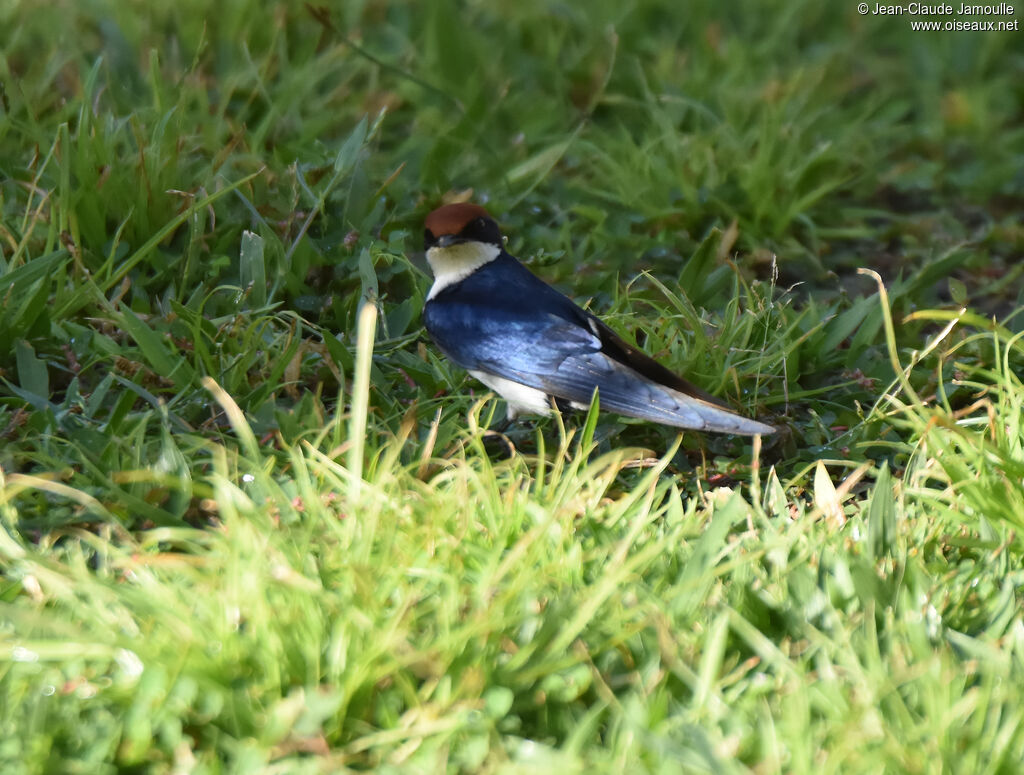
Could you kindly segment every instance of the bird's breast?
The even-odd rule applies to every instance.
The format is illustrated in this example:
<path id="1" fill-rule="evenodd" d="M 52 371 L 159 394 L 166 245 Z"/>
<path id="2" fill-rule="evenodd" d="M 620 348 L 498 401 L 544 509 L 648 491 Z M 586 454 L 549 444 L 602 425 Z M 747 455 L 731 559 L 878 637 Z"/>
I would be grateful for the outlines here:
<path id="1" fill-rule="evenodd" d="M 440 292 L 465 279 L 485 265 L 495 260 L 502 252 L 498 246 L 480 242 L 465 242 L 443 247 L 432 247 L 427 250 L 426 256 L 434 275 L 434 282 L 428 294 L 428 300 L 435 298 Z"/>

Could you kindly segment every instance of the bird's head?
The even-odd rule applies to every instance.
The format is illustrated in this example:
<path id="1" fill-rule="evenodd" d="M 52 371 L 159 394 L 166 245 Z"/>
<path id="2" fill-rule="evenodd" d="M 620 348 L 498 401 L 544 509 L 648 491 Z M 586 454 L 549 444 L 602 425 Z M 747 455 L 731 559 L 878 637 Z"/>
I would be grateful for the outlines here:
<path id="1" fill-rule="evenodd" d="M 424 246 L 427 251 L 438 248 L 442 249 L 461 244 L 474 242 L 495 246 L 500 249 L 502 245 L 502 237 L 498 225 L 483 207 L 470 203 L 458 203 L 443 206 L 431 212 L 425 220 Z"/>
<path id="2" fill-rule="evenodd" d="M 430 213 L 426 218 L 424 240 L 427 259 L 433 271 L 435 280 L 428 297 L 428 302 L 442 290 L 466 278 L 501 255 L 503 249 L 502 235 L 497 224 L 484 208 L 470 203 L 458 203 L 443 206 Z"/>

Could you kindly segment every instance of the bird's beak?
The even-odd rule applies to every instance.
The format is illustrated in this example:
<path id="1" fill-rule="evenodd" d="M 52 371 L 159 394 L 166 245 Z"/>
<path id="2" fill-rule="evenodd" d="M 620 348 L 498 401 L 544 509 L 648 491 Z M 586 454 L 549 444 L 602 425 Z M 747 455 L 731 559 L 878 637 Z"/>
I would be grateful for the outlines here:
<path id="1" fill-rule="evenodd" d="M 465 239 L 460 237 L 457 235 L 446 234 L 439 237 L 437 241 L 437 247 L 446 248 L 456 244 L 459 244 L 466 241 Z"/>

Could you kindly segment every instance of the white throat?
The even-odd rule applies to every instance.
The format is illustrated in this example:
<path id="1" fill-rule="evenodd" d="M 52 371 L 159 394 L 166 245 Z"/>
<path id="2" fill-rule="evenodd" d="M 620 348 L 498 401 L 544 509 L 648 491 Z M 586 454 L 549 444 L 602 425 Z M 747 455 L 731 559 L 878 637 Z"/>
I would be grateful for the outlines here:
<path id="1" fill-rule="evenodd" d="M 482 266 L 496 259 L 502 251 L 498 246 L 481 242 L 471 241 L 443 247 L 432 247 L 427 250 L 426 256 L 434 275 L 434 282 L 428 294 L 427 300 L 432 299 L 445 288 L 465 278 Z"/>

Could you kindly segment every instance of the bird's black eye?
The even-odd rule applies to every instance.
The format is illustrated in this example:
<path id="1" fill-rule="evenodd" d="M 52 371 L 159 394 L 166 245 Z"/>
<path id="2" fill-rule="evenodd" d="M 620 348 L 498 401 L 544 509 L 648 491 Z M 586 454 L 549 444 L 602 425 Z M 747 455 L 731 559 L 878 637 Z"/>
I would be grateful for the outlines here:
<path id="1" fill-rule="evenodd" d="M 434 235 L 429 228 L 424 230 L 424 249 L 427 250 L 436 245 L 437 239 Z"/>
<path id="2" fill-rule="evenodd" d="M 465 238 L 490 244 L 501 245 L 501 236 L 496 223 L 492 219 L 482 216 L 480 216 L 469 221 L 459 234 Z"/>

